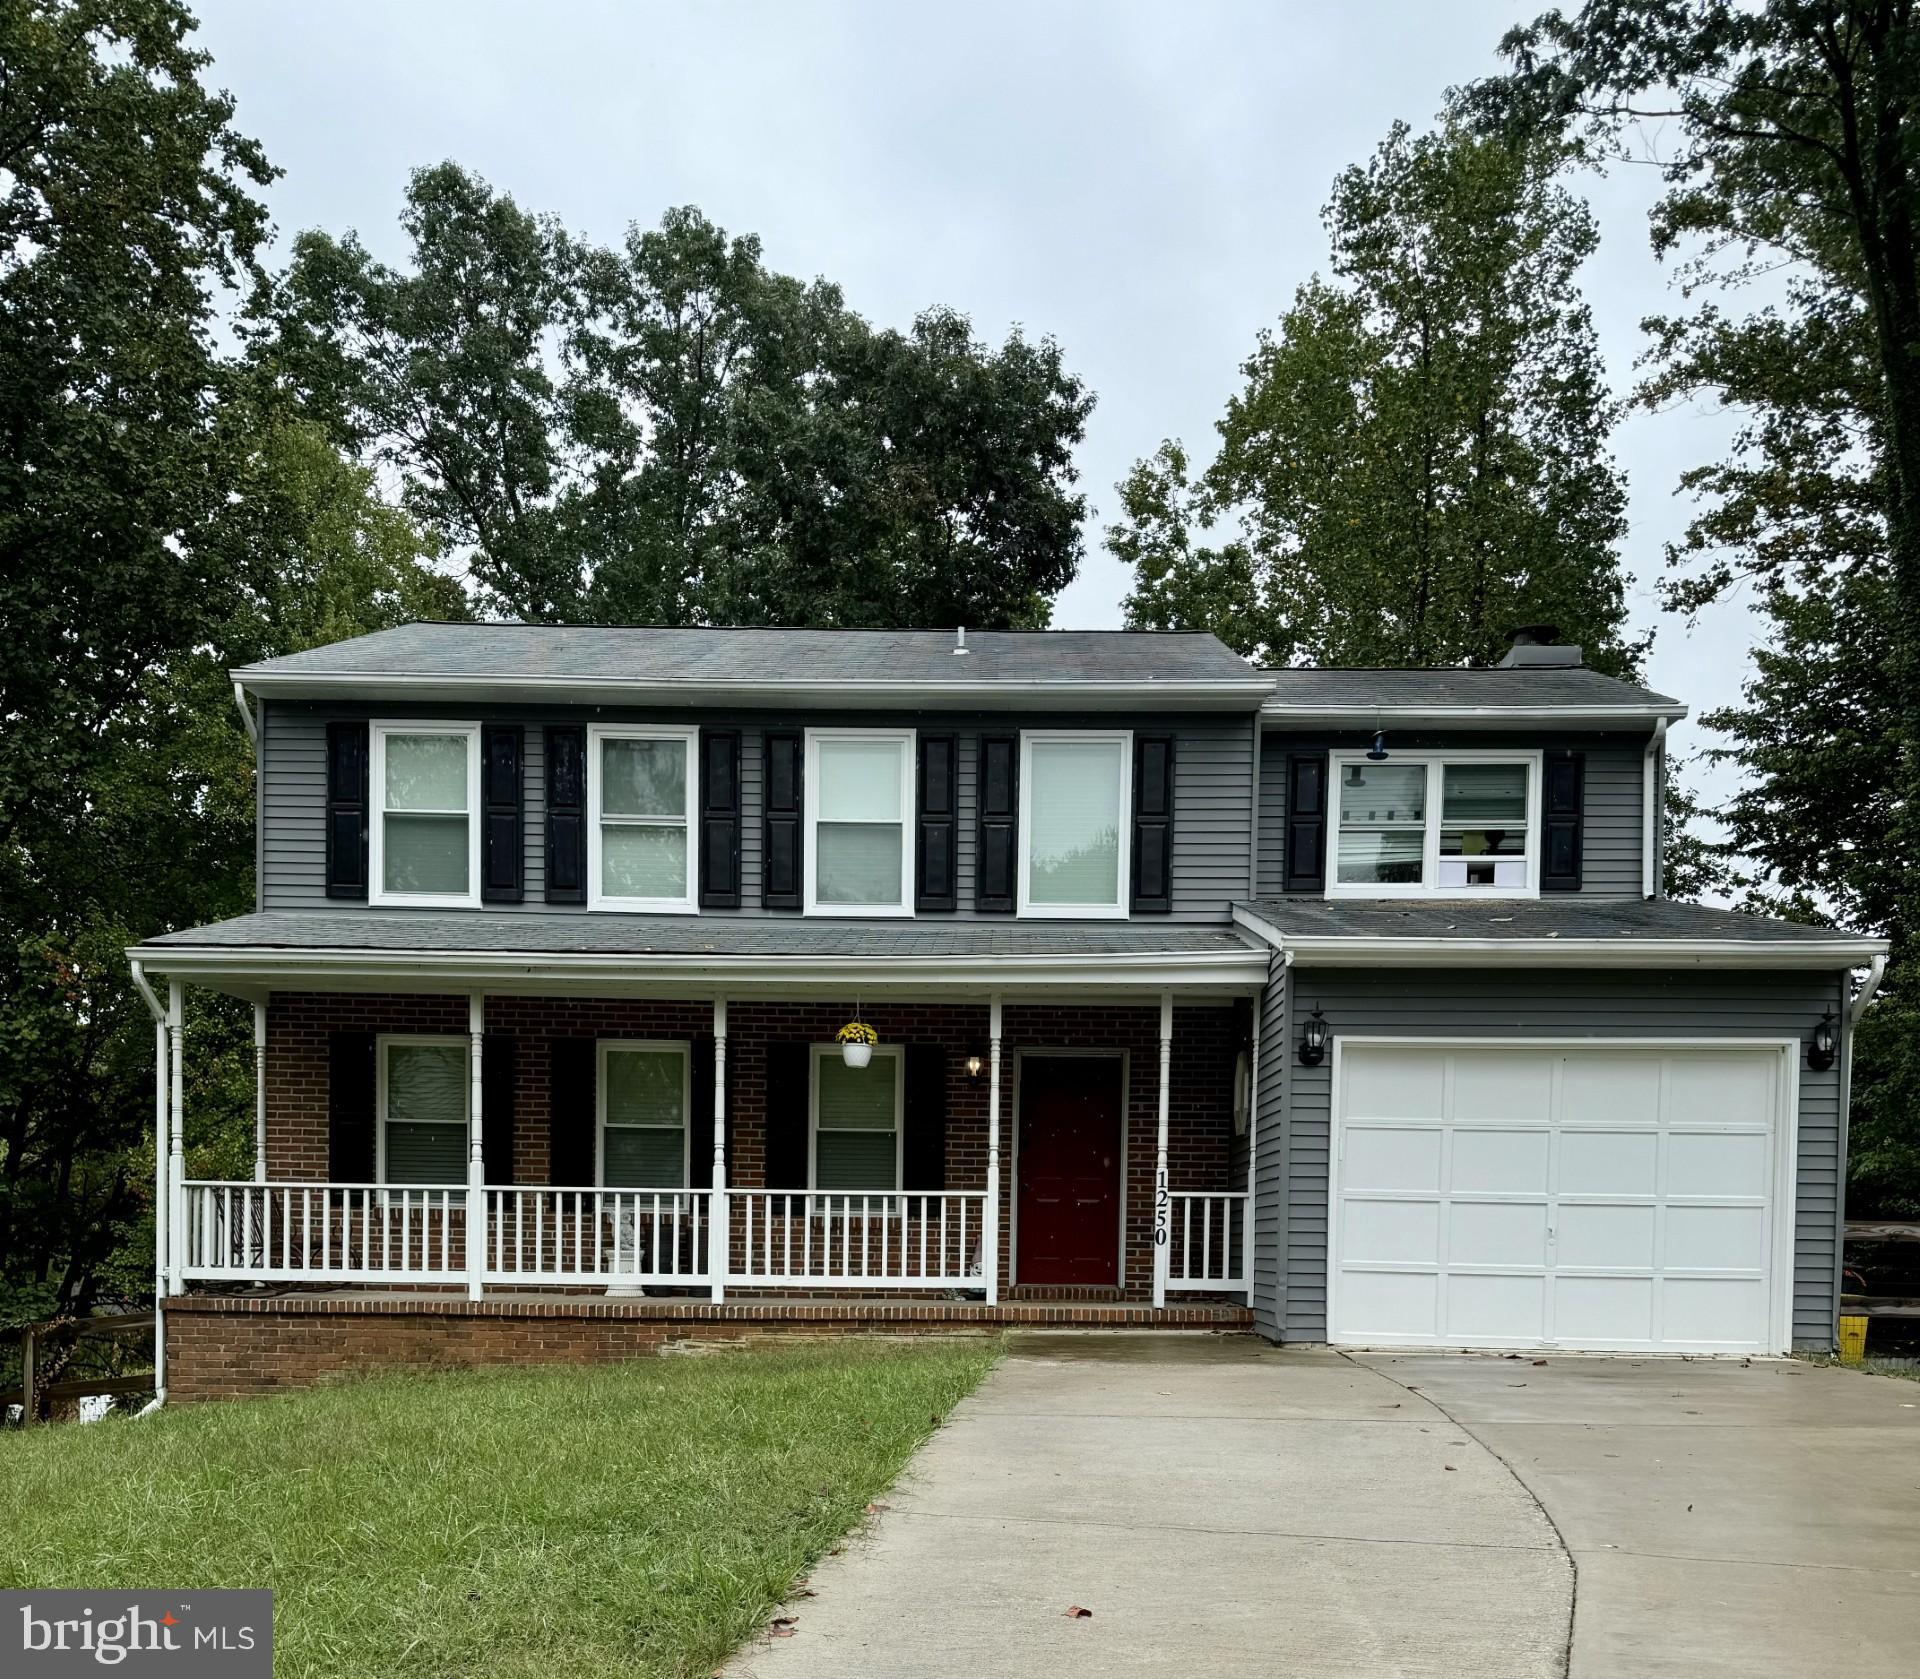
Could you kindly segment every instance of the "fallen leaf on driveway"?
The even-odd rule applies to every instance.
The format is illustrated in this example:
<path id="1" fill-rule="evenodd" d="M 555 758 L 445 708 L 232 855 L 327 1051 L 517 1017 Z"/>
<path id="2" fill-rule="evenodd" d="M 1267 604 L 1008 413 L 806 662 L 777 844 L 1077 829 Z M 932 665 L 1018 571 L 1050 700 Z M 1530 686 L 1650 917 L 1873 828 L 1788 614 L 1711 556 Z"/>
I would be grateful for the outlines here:
<path id="1" fill-rule="evenodd" d="M 769 1624 L 769 1635 L 775 1638 L 789 1638 L 795 1635 L 796 1622 L 794 1617 L 776 1617 Z"/>
<path id="2" fill-rule="evenodd" d="M 1532 1364 L 1536 1367 L 1543 1367 L 1547 1365 L 1548 1361 L 1545 1358 L 1532 1360 Z"/>
<path id="3" fill-rule="evenodd" d="M 1451 1465 L 1444 1465 L 1443 1467 L 1446 1472 L 1457 1472 L 1455 1466 Z"/>
<path id="4" fill-rule="evenodd" d="M 889 1506 L 883 1501 L 873 1501 L 866 1506 L 866 1514 L 873 1515 L 885 1511 Z"/>
<path id="5" fill-rule="evenodd" d="M 1076 1605 L 1071 1605 L 1064 1613 L 1063 1618 L 1091 1618 L 1094 1613 L 1090 1609 Z"/>

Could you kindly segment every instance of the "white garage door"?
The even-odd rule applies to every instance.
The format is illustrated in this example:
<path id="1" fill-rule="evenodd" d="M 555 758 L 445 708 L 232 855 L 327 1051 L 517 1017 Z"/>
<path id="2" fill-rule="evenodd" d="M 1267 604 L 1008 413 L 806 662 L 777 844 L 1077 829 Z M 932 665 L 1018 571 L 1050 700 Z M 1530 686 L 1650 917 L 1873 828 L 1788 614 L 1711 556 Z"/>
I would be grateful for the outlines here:
<path id="1" fill-rule="evenodd" d="M 1558 1047 L 1391 1045 L 1348 1039 L 1336 1046 L 1329 1267 L 1329 1339 L 1340 1344 L 1721 1352 L 1786 1351 L 1785 1301 L 1775 1278 L 1776 1218 L 1787 1060 L 1779 1047 Z"/>

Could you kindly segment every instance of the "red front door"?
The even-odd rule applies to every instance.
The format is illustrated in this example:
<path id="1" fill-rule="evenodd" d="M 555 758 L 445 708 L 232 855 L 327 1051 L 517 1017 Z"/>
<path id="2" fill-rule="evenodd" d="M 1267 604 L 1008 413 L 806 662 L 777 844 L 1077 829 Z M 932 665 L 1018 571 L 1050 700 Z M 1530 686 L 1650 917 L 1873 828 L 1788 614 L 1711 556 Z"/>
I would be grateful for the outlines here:
<path id="1" fill-rule="evenodd" d="M 1121 1064 L 1117 1057 L 1028 1055 L 1021 1058 L 1018 1172 L 1018 1245 L 1015 1279 L 1019 1284 L 1112 1286 L 1118 1283 L 1121 1198 Z"/>

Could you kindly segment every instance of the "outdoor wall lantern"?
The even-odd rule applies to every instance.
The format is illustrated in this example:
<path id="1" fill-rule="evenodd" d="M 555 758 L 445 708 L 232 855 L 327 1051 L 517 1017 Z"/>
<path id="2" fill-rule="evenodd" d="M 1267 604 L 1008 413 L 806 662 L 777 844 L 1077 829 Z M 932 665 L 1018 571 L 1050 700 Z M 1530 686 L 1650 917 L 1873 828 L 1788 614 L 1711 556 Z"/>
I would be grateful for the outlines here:
<path id="1" fill-rule="evenodd" d="M 982 1068 L 982 1059 L 978 1054 L 968 1055 L 965 1064 L 969 1078 L 978 1078 Z"/>
<path id="2" fill-rule="evenodd" d="M 1833 1067 L 1836 1057 L 1836 1041 L 1834 1027 L 1834 1016 L 1829 1010 L 1814 1028 L 1807 1056 L 1808 1067 L 1816 1071 L 1825 1071 Z"/>
<path id="3" fill-rule="evenodd" d="M 1318 1066 L 1324 1058 L 1327 1040 L 1327 1022 L 1318 1006 L 1305 1024 L 1298 1054 L 1301 1064 L 1307 1066 Z"/>

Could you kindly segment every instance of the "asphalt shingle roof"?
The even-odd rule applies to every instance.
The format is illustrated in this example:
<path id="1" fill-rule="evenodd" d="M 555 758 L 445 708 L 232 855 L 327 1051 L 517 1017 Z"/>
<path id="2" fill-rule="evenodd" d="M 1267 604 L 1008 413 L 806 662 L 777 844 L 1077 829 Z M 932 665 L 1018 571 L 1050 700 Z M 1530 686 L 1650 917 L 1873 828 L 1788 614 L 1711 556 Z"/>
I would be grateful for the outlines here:
<path id="1" fill-rule="evenodd" d="M 1580 666 L 1554 667 L 1410 669 L 1284 669 L 1266 671 L 1276 686 L 1266 705 L 1269 710 L 1303 707 L 1330 710 L 1363 709 L 1371 707 L 1492 707 L 1599 706 L 1680 708 L 1680 701 Z"/>
<path id="2" fill-rule="evenodd" d="M 1108 631 L 968 631 L 965 656 L 954 654 L 954 631 L 576 626 L 417 622 L 262 662 L 236 674 L 574 678 L 586 681 L 638 680 L 754 685 L 783 682 L 1122 682 L 1261 682 L 1262 675 L 1211 634 Z"/>
<path id="3" fill-rule="evenodd" d="M 1529 900 L 1333 900 L 1309 897 L 1256 900 L 1243 906 L 1287 936 L 1304 938 L 1515 939 L 1569 938 L 1574 939 L 1747 940 L 1772 944 L 1815 943 L 1851 937 L 1842 931 L 1670 900 L 1568 898 Z"/>
<path id="4" fill-rule="evenodd" d="M 768 918 L 670 917 L 500 911 L 438 913 L 365 909 L 257 912 L 157 937 L 146 948 L 415 951 L 423 954 L 478 952 L 537 955 L 729 955 L 806 958 L 839 957 L 1245 953 L 1252 941 L 1231 926 L 1050 923 L 832 923 Z"/>

